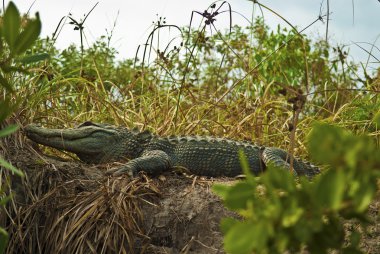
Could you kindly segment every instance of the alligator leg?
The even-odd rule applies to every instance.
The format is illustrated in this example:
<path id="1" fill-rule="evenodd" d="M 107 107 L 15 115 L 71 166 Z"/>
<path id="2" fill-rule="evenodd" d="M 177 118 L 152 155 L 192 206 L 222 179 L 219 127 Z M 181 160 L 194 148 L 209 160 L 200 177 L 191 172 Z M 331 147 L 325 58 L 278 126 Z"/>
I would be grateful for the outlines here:
<path id="1" fill-rule="evenodd" d="M 288 153 L 281 149 L 270 147 L 265 147 L 267 148 L 262 148 L 262 159 L 263 161 L 266 166 L 270 165 L 270 164 L 275 166 L 276 167 L 283 168 L 287 170 L 290 170 L 290 166 L 289 162 L 290 160 L 290 156 Z M 299 175 L 297 174 L 300 173 L 295 170 L 293 171 L 295 175 Z"/>
<path id="2" fill-rule="evenodd" d="M 285 151 L 281 149 L 277 148 L 270 147 L 266 147 L 261 150 L 261 157 L 265 165 L 272 164 L 277 167 L 283 168 L 290 171 L 290 155 Z M 293 169 L 294 167 L 293 173 L 298 176 L 305 175 L 310 178 L 320 173 L 320 170 L 315 166 L 309 163 L 303 162 L 297 159 L 293 159 Z"/>
<path id="3" fill-rule="evenodd" d="M 143 153 L 140 157 L 133 159 L 128 162 L 123 166 L 119 168 L 113 169 L 106 172 L 106 174 L 115 176 L 119 176 L 125 173 L 132 176 L 141 171 L 147 172 L 147 173 L 152 175 L 156 175 L 162 172 L 171 168 L 172 167 L 171 162 L 169 156 L 165 152 L 158 150 L 150 150 L 152 151 L 147 151 Z"/>

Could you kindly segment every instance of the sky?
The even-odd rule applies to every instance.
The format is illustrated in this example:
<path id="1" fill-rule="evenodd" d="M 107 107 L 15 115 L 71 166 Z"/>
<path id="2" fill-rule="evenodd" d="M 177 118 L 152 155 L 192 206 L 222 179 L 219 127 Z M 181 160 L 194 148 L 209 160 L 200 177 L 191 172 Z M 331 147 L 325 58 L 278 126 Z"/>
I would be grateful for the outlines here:
<path id="1" fill-rule="evenodd" d="M 201 0 L 141 0 L 137 1 L 119 0 L 13 0 L 21 12 L 26 12 L 30 10 L 31 15 L 39 11 L 43 26 L 42 36 L 51 36 L 55 30 L 61 18 L 71 13 L 73 18 L 80 20 L 97 2 L 98 4 L 84 23 L 86 40 L 85 46 L 89 45 L 102 35 L 107 35 L 106 30 L 110 33 L 116 21 L 111 42 L 111 46 L 115 47 L 119 53 L 118 59 L 134 57 L 138 46 L 144 43 L 151 30 L 152 22 L 157 21 L 158 17 L 165 17 L 167 24 L 174 24 L 178 26 L 184 26 L 189 25 L 193 10 L 202 12 L 215 1 Z M 330 0 L 329 40 L 331 45 L 349 46 L 351 55 L 356 61 L 366 61 L 368 57 L 367 53 L 354 44 L 355 42 L 370 51 L 373 42 L 377 46 L 372 53 L 380 60 L 380 39 L 376 41 L 380 34 L 380 0 Z M 319 17 L 320 11 L 327 13 L 326 0 L 261 0 L 260 2 L 279 14 L 300 30 L 306 27 Z M 261 11 L 248 0 L 229 0 L 232 10 L 240 14 L 233 14 L 232 23 L 244 26 L 248 24 L 241 15 L 249 19 L 253 16 L 262 16 Z M 57 48 L 62 49 L 73 43 L 80 44 L 80 39 L 78 31 L 74 31 L 72 25 L 68 24 L 68 19 L 63 27 L 56 43 Z M 326 17 L 323 22 L 318 21 L 304 32 L 312 38 L 325 38 L 326 24 Z M 270 27 L 275 29 L 278 25 L 287 26 L 280 18 L 268 11 L 264 10 L 264 20 Z M 217 28 L 223 30 L 228 28 L 229 17 L 227 13 L 217 15 L 215 24 Z M 193 24 L 197 27 L 200 21 L 200 15 L 194 13 Z M 227 5 L 221 9 L 226 11 Z M 372 57 L 369 61 L 376 62 Z M 222 2 L 217 2 L 218 7 Z"/>

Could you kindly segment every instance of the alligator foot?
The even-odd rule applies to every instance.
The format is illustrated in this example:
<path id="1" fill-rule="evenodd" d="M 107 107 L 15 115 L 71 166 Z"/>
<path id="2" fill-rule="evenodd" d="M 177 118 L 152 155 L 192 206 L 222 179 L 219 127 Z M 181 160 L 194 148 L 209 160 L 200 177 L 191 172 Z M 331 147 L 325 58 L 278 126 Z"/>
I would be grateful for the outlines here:
<path id="1" fill-rule="evenodd" d="M 123 174 L 127 174 L 133 177 L 135 175 L 140 171 L 143 171 L 149 174 L 153 175 L 157 175 L 171 168 L 171 164 L 169 156 L 165 152 L 158 150 L 152 150 L 146 152 L 140 157 L 131 160 L 121 167 L 120 168 L 112 169 L 106 172 L 107 175 L 119 176 Z"/>
<path id="2" fill-rule="evenodd" d="M 110 175 L 115 176 L 119 176 L 125 174 L 126 174 L 131 177 L 134 177 L 135 174 L 132 168 L 130 168 L 127 166 L 122 166 L 124 167 L 120 167 L 109 170 L 104 173 L 108 176 Z"/>

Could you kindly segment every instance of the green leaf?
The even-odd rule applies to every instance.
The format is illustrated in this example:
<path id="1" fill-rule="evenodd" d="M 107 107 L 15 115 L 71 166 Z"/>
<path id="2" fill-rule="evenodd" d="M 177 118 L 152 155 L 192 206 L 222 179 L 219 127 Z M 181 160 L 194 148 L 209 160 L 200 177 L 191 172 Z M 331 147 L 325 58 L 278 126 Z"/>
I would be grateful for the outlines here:
<path id="1" fill-rule="evenodd" d="M 363 183 L 356 193 L 354 197 L 353 198 L 354 203 L 356 212 L 361 213 L 365 212 L 368 208 L 374 197 L 376 193 L 376 183 L 374 184 L 367 183 Z"/>
<path id="2" fill-rule="evenodd" d="M 296 183 L 294 174 L 288 170 L 284 170 L 283 168 L 280 168 L 270 164 L 265 175 L 263 175 L 263 180 L 266 184 L 267 186 L 271 186 L 276 189 L 288 191 L 286 192 L 292 192 L 296 190 Z"/>
<path id="3" fill-rule="evenodd" d="M 223 199 L 225 199 L 229 190 L 233 187 L 232 186 L 228 186 L 225 184 L 214 183 L 212 187 L 212 191 L 222 198 Z"/>
<path id="4" fill-rule="evenodd" d="M 6 65 L 2 65 L 4 66 L 0 66 L 0 67 L 3 71 L 4 73 L 19 72 L 27 74 L 28 72 L 27 70 L 19 66 L 14 66 Z"/>
<path id="5" fill-rule="evenodd" d="M 294 207 L 284 212 L 282 219 L 282 226 L 286 228 L 290 227 L 296 224 L 300 218 L 301 218 L 304 213 L 304 211 L 302 208 L 298 207 Z"/>
<path id="6" fill-rule="evenodd" d="M 376 127 L 380 128 L 380 111 L 378 111 L 375 115 L 373 119 L 373 122 L 378 126 Z"/>
<path id="7" fill-rule="evenodd" d="M 13 2 L 10 2 L 4 14 L 3 23 L 3 36 L 9 47 L 12 53 L 14 49 L 14 48 L 16 44 L 17 37 L 19 34 L 21 22 L 21 20 L 19 12 L 17 8 Z"/>
<path id="8" fill-rule="evenodd" d="M 20 97 L 21 98 L 16 98 L 16 102 L 14 99 L 11 100 L 10 96 L 7 96 L 4 100 L 0 100 L 0 123 L 6 119 L 12 112 L 14 112 L 19 105 L 22 100 L 24 100 L 24 98 Z"/>
<path id="9" fill-rule="evenodd" d="M 11 85 L 7 80 L 7 78 L 6 80 L 0 72 L 0 85 L 4 87 L 4 88 L 10 92 L 13 92 L 13 89 Z"/>
<path id="10" fill-rule="evenodd" d="M 36 12 L 36 19 L 32 20 L 29 21 L 24 29 L 19 35 L 16 40 L 15 53 L 19 55 L 23 53 L 29 48 L 33 45 L 33 44 L 38 38 L 41 31 L 41 23 L 38 12 L 37 14 Z"/>
<path id="11" fill-rule="evenodd" d="M 227 233 L 235 224 L 240 222 L 239 220 L 232 218 L 230 218 L 226 217 L 228 218 L 223 218 L 221 221 L 221 230 L 223 234 L 227 234 Z"/>
<path id="12" fill-rule="evenodd" d="M 253 185 L 248 182 L 238 182 L 238 183 L 231 187 L 229 191 L 226 194 L 225 203 L 227 207 L 233 210 L 245 209 L 247 206 L 248 201 L 253 199 L 256 190 L 254 185 Z"/>
<path id="13" fill-rule="evenodd" d="M 330 170 L 320 178 L 319 177 L 319 182 L 316 183 L 317 187 L 316 186 L 316 191 L 317 199 L 321 205 L 333 210 L 337 210 L 341 207 L 346 185 L 345 176 L 345 172 L 342 170 Z"/>
<path id="14" fill-rule="evenodd" d="M 322 123 L 319 123 L 314 125 L 313 129 L 309 137 L 308 149 L 312 157 L 317 161 L 322 164 L 341 165 L 344 160 L 341 155 L 344 155 L 345 143 L 345 139 L 346 131 L 341 128 Z"/>
<path id="15" fill-rule="evenodd" d="M 18 128 L 18 125 L 10 125 L 0 130 L 0 138 L 3 137 L 4 137 L 18 130 L 19 126 Z"/>
<path id="16" fill-rule="evenodd" d="M 23 172 L 16 168 L 12 165 L 6 161 L 1 157 L 0 158 L 0 166 L 4 167 L 4 168 L 8 169 L 12 172 L 21 177 L 25 177 L 24 176 Z"/>
<path id="17" fill-rule="evenodd" d="M 39 53 L 41 54 L 36 54 L 24 57 L 19 60 L 21 63 L 26 64 L 34 63 L 48 59 L 51 56 L 47 53 Z"/>
<path id="18" fill-rule="evenodd" d="M 7 246 L 8 241 L 8 237 L 9 237 L 7 232 L 2 228 L 0 226 L 0 254 L 5 252 L 5 250 Z"/>
<path id="19" fill-rule="evenodd" d="M 346 247 L 348 248 L 344 248 L 342 254 L 363 254 L 363 252 L 356 248 L 352 247 Z"/>
<path id="20" fill-rule="evenodd" d="M 225 249 L 227 253 L 238 253 L 236 254 L 252 253 L 253 250 L 259 250 L 264 251 L 264 249 L 268 240 L 269 233 L 269 229 L 263 220 L 259 222 L 237 222 L 226 234 L 224 239 L 224 243 Z"/>
<path id="21" fill-rule="evenodd" d="M 11 199 L 10 196 L 6 196 L 0 199 L 0 206 L 3 206 Z"/>
<path id="22" fill-rule="evenodd" d="M 275 253 L 287 253 L 286 251 L 288 247 L 290 238 L 292 237 L 290 235 L 285 232 L 277 232 L 276 235 L 276 239 L 275 244 L 277 252 Z"/>
<path id="23" fill-rule="evenodd" d="M 361 233 L 355 230 L 351 232 L 350 238 L 351 246 L 355 247 L 355 248 L 359 246 L 361 238 Z"/>
<path id="24" fill-rule="evenodd" d="M 338 216 L 330 215 L 326 215 L 326 218 L 328 218 L 323 225 L 322 229 L 314 233 L 308 244 L 310 249 L 309 248 L 310 253 L 328 253 L 326 250 L 330 248 L 335 249 L 340 249 L 344 243 L 345 238 L 345 234 L 343 224 Z"/>
<path id="25" fill-rule="evenodd" d="M 240 149 L 239 152 L 239 158 L 241 166 L 243 170 L 243 172 L 248 180 L 254 180 L 254 176 L 251 171 L 248 160 L 243 150 Z"/>

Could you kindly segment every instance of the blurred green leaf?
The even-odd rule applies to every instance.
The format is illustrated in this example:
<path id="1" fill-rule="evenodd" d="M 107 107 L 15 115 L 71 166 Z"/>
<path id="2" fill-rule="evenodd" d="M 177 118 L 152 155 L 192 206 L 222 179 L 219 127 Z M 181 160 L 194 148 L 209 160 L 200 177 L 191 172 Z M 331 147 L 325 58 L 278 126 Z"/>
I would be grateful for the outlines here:
<path id="1" fill-rule="evenodd" d="M 12 52 L 13 52 L 16 43 L 17 37 L 19 34 L 21 22 L 21 20 L 19 12 L 17 8 L 13 2 L 10 2 L 8 5 L 4 14 L 3 23 L 3 36 L 9 47 Z"/>
<path id="2" fill-rule="evenodd" d="M 368 208 L 376 193 L 376 186 L 375 184 L 371 184 L 367 183 L 369 184 L 362 184 L 361 186 L 355 194 L 353 198 L 354 203 L 356 208 L 355 209 L 356 213 L 361 213 L 366 212 Z"/>
<path id="3" fill-rule="evenodd" d="M 213 184 L 212 188 L 213 192 L 220 196 L 223 199 L 225 199 L 229 190 L 231 187 L 232 186 L 228 186 L 224 184 L 220 184 L 216 183 L 217 184 Z"/>
<path id="4" fill-rule="evenodd" d="M 225 197 L 225 203 L 227 207 L 233 210 L 243 209 L 247 207 L 247 202 L 252 199 L 255 192 L 256 191 L 255 186 L 245 181 L 246 182 L 239 182 L 237 183 L 233 186 L 231 186 Z"/>
<path id="5" fill-rule="evenodd" d="M 18 125 L 10 125 L 0 130 L 0 138 L 3 137 L 4 137 L 18 130 L 19 126 L 18 128 Z"/>
<path id="6" fill-rule="evenodd" d="M 337 216 L 333 215 L 326 215 L 322 230 L 314 233 L 313 238 L 310 243 L 310 253 L 328 253 L 326 250 L 329 248 L 333 248 L 338 249 L 343 246 L 344 242 L 344 231 L 342 221 Z"/>
<path id="7" fill-rule="evenodd" d="M 254 176 L 252 172 L 251 171 L 249 163 L 247 158 L 243 150 L 241 148 L 239 151 L 239 158 L 240 162 L 243 172 L 245 175 L 247 179 L 252 180 L 254 179 Z"/>
<path id="8" fill-rule="evenodd" d="M 5 250 L 7 246 L 8 241 L 8 237 L 9 237 L 7 232 L 2 228 L 0 226 L 0 254 L 5 252 Z"/>
<path id="9" fill-rule="evenodd" d="M 316 191 L 317 199 L 321 205 L 333 210 L 337 210 L 341 207 L 345 189 L 346 184 L 345 179 L 344 170 L 330 170 L 322 176 L 317 184 Z"/>
<path id="10" fill-rule="evenodd" d="M 268 167 L 267 172 L 262 178 L 263 178 L 263 183 L 264 181 L 267 186 L 270 186 L 276 189 L 283 190 L 289 192 L 295 191 L 296 187 L 295 177 L 293 173 L 288 170 L 285 170 L 282 168 L 277 167 L 273 165 L 269 165 L 269 169 Z"/>
<path id="11" fill-rule="evenodd" d="M 15 174 L 21 177 L 24 177 L 24 173 L 6 161 L 1 157 L 0 158 L 0 166 L 1 166 L 9 170 Z"/>
<path id="12" fill-rule="evenodd" d="M 350 244 L 348 247 L 344 248 L 342 253 L 345 254 L 361 254 L 364 252 L 360 251 L 359 245 L 360 246 L 361 235 L 362 236 L 357 230 L 353 230 L 351 233 L 350 237 Z"/>
<path id="13" fill-rule="evenodd" d="M 221 230 L 225 235 L 238 221 L 239 223 L 239 220 L 232 218 L 226 217 L 228 218 L 223 218 L 221 221 Z"/>
<path id="14" fill-rule="evenodd" d="M 278 236 L 277 240 L 275 244 L 277 252 L 278 253 L 286 253 L 286 250 L 289 243 L 289 238 L 290 238 L 288 234 L 281 232 L 277 232 Z"/>
<path id="15" fill-rule="evenodd" d="M 19 60 L 21 63 L 26 64 L 34 63 L 48 59 L 51 56 L 47 53 L 39 53 L 41 54 L 36 54 L 24 57 Z"/>
<path id="16" fill-rule="evenodd" d="M 15 101 L 14 98 L 12 101 L 10 96 L 4 98 L 4 100 L 0 100 L 0 123 L 6 119 L 12 112 L 14 112 L 19 105 L 23 98 L 17 98 Z"/>
<path id="17" fill-rule="evenodd" d="M 0 101 L 0 123 L 6 119 L 12 112 L 12 107 L 9 96 L 8 98 L 6 98 L 2 101 Z"/>
<path id="18" fill-rule="evenodd" d="M 346 247 L 348 248 L 344 248 L 342 254 L 362 254 L 364 253 L 356 248 L 350 247 Z"/>
<path id="19" fill-rule="evenodd" d="M 344 138 L 346 131 L 341 128 L 333 126 L 323 123 L 314 124 L 313 130 L 309 136 L 308 149 L 312 157 L 318 162 L 322 164 L 339 165 L 344 166 L 343 164 L 344 158 L 343 160 L 344 153 L 342 149 L 344 150 Z"/>
<path id="20" fill-rule="evenodd" d="M 304 212 L 304 211 L 302 208 L 298 207 L 293 207 L 284 212 L 282 219 L 282 224 L 285 228 L 288 227 L 292 226 L 297 223 L 299 219 L 301 219 Z"/>
<path id="21" fill-rule="evenodd" d="M 0 85 L 4 87 L 4 88 L 10 92 L 13 92 L 13 89 L 9 82 L 8 83 L 7 78 L 6 80 L 0 72 Z"/>
<path id="22" fill-rule="evenodd" d="M 28 22 L 24 29 L 19 35 L 16 40 L 15 53 L 19 55 L 23 53 L 29 48 L 33 45 L 33 44 L 38 38 L 41 31 L 41 23 L 38 12 L 37 14 L 36 12 L 36 18 Z"/>
<path id="23" fill-rule="evenodd" d="M 375 115 L 373 119 L 373 121 L 377 126 L 377 128 L 380 128 L 380 111 L 378 111 Z"/>
<path id="24" fill-rule="evenodd" d="M 250 253 L 254 250 L 263 250 L 266 246 L 268 239 L 268 235 L 270 234 L 269 229 L 265 223 L 261 221 L 257 222 L 253 222 L 247 221 L 246 223 L 238 222 L 229 230 L 224 239 L 226 253 L 239 254 Z"/>
<path id="25" fill-rule="evenodd" d="M 0 206 L 4 206 L 11 198 L 10 196 L 6 196 L 0 199 Z"/>

